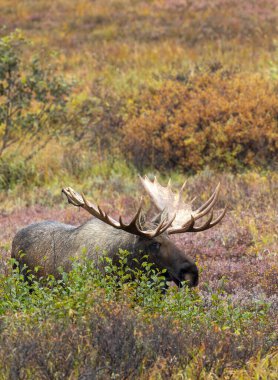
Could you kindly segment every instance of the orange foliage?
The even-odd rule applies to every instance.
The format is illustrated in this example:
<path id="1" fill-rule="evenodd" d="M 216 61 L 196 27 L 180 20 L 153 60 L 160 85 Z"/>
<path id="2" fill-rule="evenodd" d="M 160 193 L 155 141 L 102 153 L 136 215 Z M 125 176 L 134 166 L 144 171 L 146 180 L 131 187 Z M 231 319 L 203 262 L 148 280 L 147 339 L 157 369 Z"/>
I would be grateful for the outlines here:
<path id="1" fill-rule="evenodd" d="M 278 153 L 278 106 L 277 89 L 259 75 L 239 73 L 212 67 L 206 71 L 199 71 L 194 74 L 166 81 L 160 89 L 143 94 L 130 114 L 129 121 L 123 126 L 123 144 L 129 158 L 139 167 L 152 165 L 160 169 L 177 167 L 184 171 L 196 171 L 207 165 L 223 169 L 227 167 L 234 169 L 245 167 L 272 165 Z"/>

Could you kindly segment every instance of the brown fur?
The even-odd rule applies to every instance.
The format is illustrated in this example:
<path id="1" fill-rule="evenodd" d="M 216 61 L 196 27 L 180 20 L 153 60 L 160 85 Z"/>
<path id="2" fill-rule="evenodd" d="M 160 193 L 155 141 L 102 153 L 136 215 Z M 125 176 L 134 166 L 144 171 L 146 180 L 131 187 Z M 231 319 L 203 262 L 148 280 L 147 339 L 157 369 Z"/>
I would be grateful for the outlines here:
<path id="1" fill-rule="evenodd" d="M 117 254 L 120 248 L 126 250 L 131 253 L 129 266 L 135 266 L 134 258 L 140 259 L 144 255 L 148 255 L 148 260 L 154 263 L 158 268 L 167 270 L 166 277 L 173 280 L 178 286 L 182 281 L 187 280 L 190 286 L 196 286 L 198 282 L 198 271 L 196 266 L 192 260 L 170 240 L 166 233 L 152 239 L 136 236 L 121 230 L 118 230 L 94 218 L 78 227 L 57 222 L 43 222 L 30 225 L 20 230 L 14 238 L 12 245 L 12 257 L 18 260 L 21 268 L 26 264 L 34 273 L 35 267 L 40 266 L 37 276 L 46 276 L 50 274 L 59 277 L 58 267 L 62 267 L 66 271 L 70 270 L 72 266 L 72 262 L 71 258 L 79 258 L 86 252 L 87 257 L 93 260 L 99 266 L 99 256 L 105 253 L 112 258 L 115 263 L 117 263 Z"/>

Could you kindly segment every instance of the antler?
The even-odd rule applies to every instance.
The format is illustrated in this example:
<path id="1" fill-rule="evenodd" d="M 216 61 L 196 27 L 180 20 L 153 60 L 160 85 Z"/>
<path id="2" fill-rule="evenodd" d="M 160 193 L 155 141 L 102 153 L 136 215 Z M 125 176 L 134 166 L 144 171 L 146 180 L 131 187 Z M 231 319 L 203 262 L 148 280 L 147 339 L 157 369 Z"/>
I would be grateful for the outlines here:
<path id="1" fill-rule="evenodd" d="M 120 229 L 132 234 L 147 238 L 153 238 L 161 234 L 167 230 L 175 219 L 175 215 L 169 219 L 168 217 L 164 218 L 154 230 L 143 230 L 140 221 L 141 212 L 143 200 L 141 198 L 140 204 L 135 214 L 130 223 L 126 224 L 123 221 L 121 215 L 119 218 L 119 222 L 111 217 L 98 206 L 91 203 L 86 199 L 84 195 L 76 192 L 71 188 L 67 187 L 68 188 L 63 188 L 62 192 L 67 196 L 68 202 L 74 205 L 74 206 L 81 207 L 100 220 L 109 225 L 117 229 Z"/>
<path id="2" fill-rule="evenodd" d="M 189 203 L 185 203 L 182 198 L 182 193 L 186 185 L 186 181 L 176 195 L 171 189 L 171 181 L 169 180 L 167 187 L 161 186 L 155 177 L 153 183 L 146 175 L 144 179 L 140 177 L 142 183 L 145 189 L 148 193 L 156 206 L 160 211 L 165 213 L 170 221 L 175 214 L 175 217 L 171 225 L 167 230 L 168 234 L 172 234 L 188 232 L 197 232 L 206 230 L 213 227 L 222 220 L 226 212 L 227 208 L 225 207 L 222 213 L 213 221 L 213 208 L 218 198 L 220 188 L 220 184 L 218 184 L 214 192 L 208 200 L 200 207 L 196 210 L 192 211 L 192 204 L 195 198 Z M 194 226 L 197 219 L 198 220 L 206 215 L 210 215 L 208 219 L 202 226 Z"/>

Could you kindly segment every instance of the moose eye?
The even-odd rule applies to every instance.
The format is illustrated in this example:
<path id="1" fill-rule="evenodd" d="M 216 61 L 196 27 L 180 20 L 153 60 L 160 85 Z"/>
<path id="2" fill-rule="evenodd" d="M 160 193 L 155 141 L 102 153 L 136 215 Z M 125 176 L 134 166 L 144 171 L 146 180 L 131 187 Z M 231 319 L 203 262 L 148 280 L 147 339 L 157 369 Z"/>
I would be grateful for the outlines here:
<path id="1" fill-rule="evenodd" d="M 160 248 L 160 243 L 156 242 L 155 242 L 151 244 L 149 248 L 152 250 L 150 251 L 158 251 Z"/>

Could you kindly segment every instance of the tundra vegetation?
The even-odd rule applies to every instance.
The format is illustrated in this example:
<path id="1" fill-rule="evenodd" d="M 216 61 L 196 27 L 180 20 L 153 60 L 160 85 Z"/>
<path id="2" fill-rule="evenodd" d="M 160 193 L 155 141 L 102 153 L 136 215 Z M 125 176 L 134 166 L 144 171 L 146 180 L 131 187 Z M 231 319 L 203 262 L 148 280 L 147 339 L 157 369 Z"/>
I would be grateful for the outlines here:
<path id="1" fill-rule="evenodd" d="M 0 337 L 0 379 L 7 379 L 266 379 L 277 379 L 277 347 L 277 240 L 278 66 L 278 12 L 276 0 L 219 0 L 194 2 L 177 0 L 134 1 L 130 0 L 83 1 L 60 0 L 50 3 L 45 0 L 28 1 L 2 0 L 0 4 Z M 208 199 L 216 183 L 221 182 L 219 209 L 228 204 L 228 213 L 220 224 L 213 229 L 195 234 L 185 233 L 175 237 L 175 244 L 193 258 L 199 269 L 199 285 L 194 288 L 170 287 L 164 295 L 163 273 L 146 259 L 142 267 L 129 268 L 130 252 L 119 250 L 118 267 L 106 256 L 102 257 L 105 275 L 89 260 L 72 261 L 73 270 L 67 274 L 60 268 L 60 277 L 39 279 L 29 271 L 30 283 L 24 281 L 17 262 L 10 258 L 12 238 L 19 229 L 33 222 L 51 220 L 77 225 L 88 220 L 87 212 L 66 204 L 61 195 L 61 188 L 67 186 L 82 190 L 91 199 L 99 199 L 103 208 L 115 219 L 121 214 L 131 217 L 139 195 L 138 171 L 149 176 L 157 175 L 164 185 L 170 176 L 179 189 L 187 176 L 186 197 L 197 196 L 196 208 Z"/>

